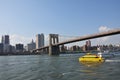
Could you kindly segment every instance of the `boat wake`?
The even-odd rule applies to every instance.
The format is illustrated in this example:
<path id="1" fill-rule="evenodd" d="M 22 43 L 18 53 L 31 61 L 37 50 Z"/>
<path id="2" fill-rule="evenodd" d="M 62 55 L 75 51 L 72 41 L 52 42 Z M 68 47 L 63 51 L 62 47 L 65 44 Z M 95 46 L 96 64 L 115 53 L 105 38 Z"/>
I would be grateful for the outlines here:
<path id="1" fill-rule="evenodd" d="M 105 60 L 105 62 L 120 62 L 120 60 Z"/>

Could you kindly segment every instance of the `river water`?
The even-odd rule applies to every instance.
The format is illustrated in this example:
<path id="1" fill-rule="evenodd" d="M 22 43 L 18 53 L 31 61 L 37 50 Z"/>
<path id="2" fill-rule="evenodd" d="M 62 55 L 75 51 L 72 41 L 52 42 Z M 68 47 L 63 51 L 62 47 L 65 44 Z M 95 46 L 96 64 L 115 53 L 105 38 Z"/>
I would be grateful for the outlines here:
<path id="1" fill-rule="evenodd" d="M 61 54 L 60 56 L 56 56 L 40 55 L 33 55 L 9 56 L 0 56 L 0 80 L 120 80 L 120 55 L 112 58 L 107 59 L 104 63 L 95 65 L 85 65 L 79 62 L 78 59 L 79 57 L 83 55 L 84 54 Z"/>

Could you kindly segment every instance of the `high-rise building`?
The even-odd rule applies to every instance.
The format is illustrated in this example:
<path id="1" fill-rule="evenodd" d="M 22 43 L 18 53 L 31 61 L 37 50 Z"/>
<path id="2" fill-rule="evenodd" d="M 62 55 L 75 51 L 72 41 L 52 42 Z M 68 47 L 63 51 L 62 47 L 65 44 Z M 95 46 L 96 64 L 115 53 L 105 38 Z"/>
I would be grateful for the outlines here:
<path id="1" fill-rule="evenodd" d="M 27 45 L 27 51 L 30 51 L 36 48 L 36 45 L 34 41 L 32 39 L 32 42 L 28 44 Z"/>
<path id="2" fill-rule="evenodd" d="M 86 42 L 87 47 L 91 47 L 91 41 L 89 40 L 87 41 Z"/>
<path id="3" fill-rule="evenodd" d="M 4 35 L 6 36 L 2 36 L 2 43 L 5 44 L 10 44 L 9 37 L 9 35 Z"/>
<path id="4" fill-rule="evenodd" d="M 3 47 L 4 49 L 3 43 L 0 43 L 0 53 L 3 53 Z"/>
<path id="5" fill-rule="evenodd" d="M 4 37 L 2 36 L 1 42 L 3 45 L 4 41 Z"/>
<path id="6" fill-rule="evenodd" d="M 2 43 L 4 47 L 3 48 L 3 52 L 10 52 L 10 46 L 9 35 L 4 35 L 6 36 L 2 36 Z"/>
<path id="7" fill-rule="evenodd" d="M 24 48 L 23 49 L 24 45 L 22 44 L 16 44 L 16 52 L 23 52 Z"/>
<path id="8" fill-rule="evenodd" d="M 40 47 L 43 47 L 44 45 L 44 34 L 41 34 L 40 39 Z"/>
<path id="9" fill-rule="evenodd" d="M 82 50 L 86 52 L 87 50 L 87 45 L 84 45 L 82 48 Z"/>
<path id="10" fill-rule="evenodd" d="M 40 34 L 37 34 L 36 37 L 36 48 L 37 50 L 40 46 Z"/>
<path id="11" fill-rule="evenodd" d="M 86 44 L 87 50 L 90 50 L 91 48 L 91 41 L 89 40 L 85 42 L 87 43 Z"/>
<path id="12" fill-rule="evenodd" d="M 44 46 L 44 34 L 37 34 L 36 37 L 36 49 L 37 49 Z"/>

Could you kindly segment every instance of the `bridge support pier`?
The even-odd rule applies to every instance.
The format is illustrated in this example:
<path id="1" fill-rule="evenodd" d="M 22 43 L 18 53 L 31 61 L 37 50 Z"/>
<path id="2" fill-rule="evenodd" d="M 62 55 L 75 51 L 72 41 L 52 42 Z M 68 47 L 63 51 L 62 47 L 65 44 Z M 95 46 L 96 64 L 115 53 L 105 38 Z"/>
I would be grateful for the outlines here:
<path id="1" fill-rule="evenodd" d="M 52 46 L 50 47 L 49 48 L 49 55 L 59 55 L 60 50 L 59 52 L 59 46 Z"/>
<path id="2" fill-rule="evenodd" d="M 60 51 L 59 50 L 59 45 L 54 46 L 53 44 L 59 43 L 58 36 L 58 34 L 49 34 L 49 55 L 59 55 Z"/>

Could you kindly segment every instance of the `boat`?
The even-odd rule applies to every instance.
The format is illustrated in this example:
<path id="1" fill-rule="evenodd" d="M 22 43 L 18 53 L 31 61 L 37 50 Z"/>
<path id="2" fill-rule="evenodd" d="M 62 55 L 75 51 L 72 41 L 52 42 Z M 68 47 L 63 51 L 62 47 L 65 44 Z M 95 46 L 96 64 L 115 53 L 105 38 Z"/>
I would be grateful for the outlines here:
<path id="1" fill-rule="evenodd" d="M 109 50 L 102 51 L 100 47 L 98 47 L 98 51 L 99 51 L 97 54 L 97 55 L 102 57 L 106 59 L 107 58 L 111 58 L 115 56 L 112 52 L 111 54 Z"/>
<path id="2" fill-rule="evenodd" d="M 104 58 L 111 58 L 115 56 L 114 54 L 110 53 L 102 52 L 104 53 L 100 52 L 96 55 L 103 57 Z"/>
<path id="3" fill-rule="evenodd" d="M 79 61 L 82 62 L 104 62 L 106 60 L 100 55 L 89 53 L 87 53 L 87 54 L 79 58 Z"/>

